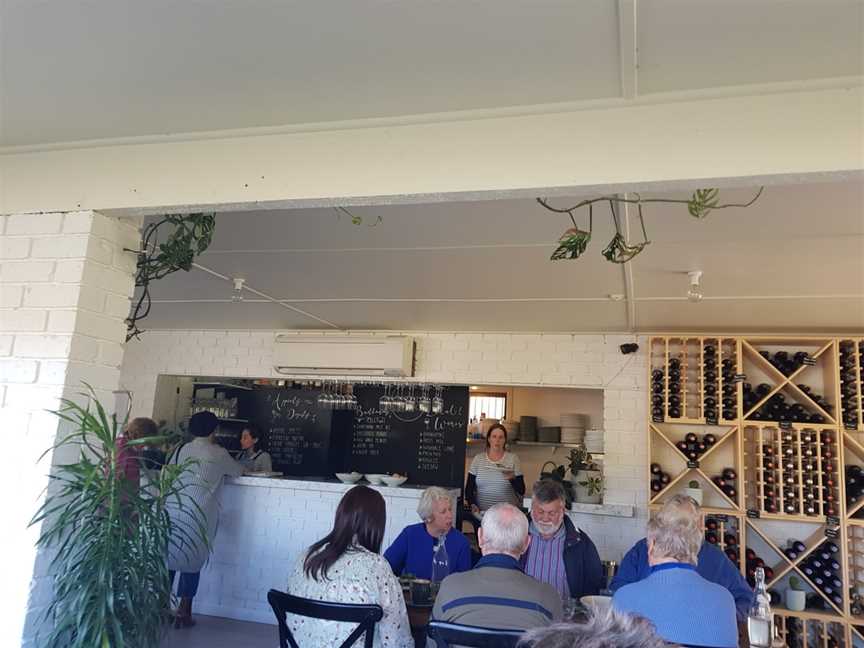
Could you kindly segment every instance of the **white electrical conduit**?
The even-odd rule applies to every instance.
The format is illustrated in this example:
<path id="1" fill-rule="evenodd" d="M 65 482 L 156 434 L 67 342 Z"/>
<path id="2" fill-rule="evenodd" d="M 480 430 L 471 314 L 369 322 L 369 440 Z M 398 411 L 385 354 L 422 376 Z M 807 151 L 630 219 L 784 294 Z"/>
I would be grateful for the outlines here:
<path id="1" fill-rule="evenodd" d="M 268 301 L 303 315 L 335 329 L 341 330 L 341 327 L 329 321 L 286 303 L 251 287 L 248 283 L 244 283 L 243 289 L 261 297 Z M 200 270 L 225 281 L 233 285 L 234 278 L 222 274 L 197 263 L 193 263 L 192 266 Z M 186 300 L 190 302 L 195 300 Z"/>

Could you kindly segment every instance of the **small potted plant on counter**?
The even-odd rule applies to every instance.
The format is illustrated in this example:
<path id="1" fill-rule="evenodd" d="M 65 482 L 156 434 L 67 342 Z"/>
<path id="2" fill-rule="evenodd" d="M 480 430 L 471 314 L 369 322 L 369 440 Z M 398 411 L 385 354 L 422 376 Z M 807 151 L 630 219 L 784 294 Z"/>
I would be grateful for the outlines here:
<path id="1" fill-rule="evenodd" d="M 582 503 L 600 503 L 602 495 L 603 485 L 602 474 L 597 465 L 593 460 L 591 455 L 582 444 L 570 451 L 569 464 L 574 489 L 575 501 Z"/>
<path id="2" fill-rule="evenodd" d="M 789 579 L 789 588 L 786 592 L 786 602 L 787 608 L 791 611 L 803 611 L 806 606 L 806 593 L 803 588 L 800 580 L 795 576 L 791 576 Z"/>
<path id="3" fill-rule="evenodd" d="M 603 477 L 598 471 L 596 475 L 587 477 L 583 480 L 576 482 L 576 491 L 577 501 L 581 503 L 594 504 L 601 504 L 603 488 Z"/>
<path id="4" fill-rule="evenodd" d="M 697 504 L 702 505 L 703 497 L 703 493 L 697 480 L 691 480 L 688 484 L 688 486 L 685 490 L 685 494 L 694 500 Z"/>

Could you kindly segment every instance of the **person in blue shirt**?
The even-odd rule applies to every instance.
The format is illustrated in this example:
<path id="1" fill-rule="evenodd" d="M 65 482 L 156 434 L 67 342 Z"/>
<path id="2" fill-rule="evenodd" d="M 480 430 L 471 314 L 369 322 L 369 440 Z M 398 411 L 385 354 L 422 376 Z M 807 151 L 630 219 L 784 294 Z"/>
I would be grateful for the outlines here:
<path id="1" fill-rule="evenodd" d="M 695 569 L 700 576 L 727 589 L 734 598 L 738 620 L 745 619 L 753 599 L 753 592 L 739 570 L 719 548 L 702 540 Z M 648 559 L 648 543 L 644 537 L 626 553 L 610 585 L 610 589 L 614 592 L 628 584 L 643 580 L 650 575 L 651 571 Z M 688 497 L 681 495 L 671 498 L 663 508 L 668 511 L 677 510 L 679 514 L 694 515 L 698 525 L 701 526 L 701 509 Z"/>
<path id="2" fill-rule="evenodd" d="M 624 585 L 615 591 L 612 604 L 617 611 L 643 616 L 653 623 L 658 634 L 667 641 L 677 644 L 710 648 L 735 648 L 739 645 L 735 603 L 731 593 L 725 588 L 702 577 L 696 570 L 697 558 L 702 542 L 701 514 L 695 503 L 687 497 L 657 512 L 648 523 L 647 536 L 649 575 L 640 581 Z"/>
<path id="3" fill-rule="evenodd" d="M 449 573 L 463 572 L 471 569 L 471 556 L 469 544 L 464 535 L 453 528 L 453 518 L 452 499 L 447 490 L 439 487 L 429 487 L 421 495 L 417 510 L 422 522 L 405 527 L 389 548 L 385 551 L 384 555 L 396 575 L 411 574 L 419 578 L 430 579 L 432 574 L 432 557 L 439 537 L 445 536 L 445 549 L 448 557 Z"/>

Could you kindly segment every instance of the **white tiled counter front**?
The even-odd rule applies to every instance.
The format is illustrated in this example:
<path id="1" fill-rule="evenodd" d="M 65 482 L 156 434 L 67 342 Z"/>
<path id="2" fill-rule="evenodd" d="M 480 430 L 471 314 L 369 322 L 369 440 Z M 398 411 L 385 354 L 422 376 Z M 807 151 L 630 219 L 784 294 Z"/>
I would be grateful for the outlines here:
<path id="1" fill-rule="evenodd" d="M 221 509 L 219 528 L 210 560 L 202 572 L 199 590 L 194 602 L 194 612 L 237 619 L 275 624 L 275 618 L 265 597 L 270 588 L 285 590 L 289 571 L 307 547 L 331 531 L 336 507 L 341 497 L 352 485 L 308 478 L 277 479 L 241 477 L 227 480 L 220 491 Z M 397 488 L 370 486 L 382 494 L 386 502 L 387 520 L 382 550 L 388 546 L 405 526 L 420 521 L 416 509 L 423 487 L 406 485 Z"/>

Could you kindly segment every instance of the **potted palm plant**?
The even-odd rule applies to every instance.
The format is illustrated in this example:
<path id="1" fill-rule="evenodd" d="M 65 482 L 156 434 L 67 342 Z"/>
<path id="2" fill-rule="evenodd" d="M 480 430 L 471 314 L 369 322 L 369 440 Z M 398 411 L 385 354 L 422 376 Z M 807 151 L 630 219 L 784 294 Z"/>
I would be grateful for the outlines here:
<path id="1" fill-rule="evenodd" d="M 185 534 L 185 540 L 207 543 L 201 510 L 183 492 L 181 478 L 190 464 L 170 465 L 146 472 L 140 485 L 129 478 L 119 454 L 126 448 L 153 446 L 163 441 L 159 436 L 130 440 L 121 437 L 123 427 L 114 414 L 108 415 L 89 384 L 81 395 L 84 406 L 65 398 L 55 415 L 66 422 L 57 442 L 43 455 L 68 456 L 70 451 L 77 453 L 77 461 L 53 465 L 47 495 L 30 524 L 41 526 L 37 545 L 52 556 L 53 599 L 46 610 L 38 643 L 48 648 L 150 648 L 158 646 L 170 618 L 170 585 L 166 562 L 169 544 L 184 536 L 183 530 L 173 529 L 165 505 L 169 499 L 192 511 L 199 527 Z M 138 461 L 133 450 L 132 461 Z"/>

